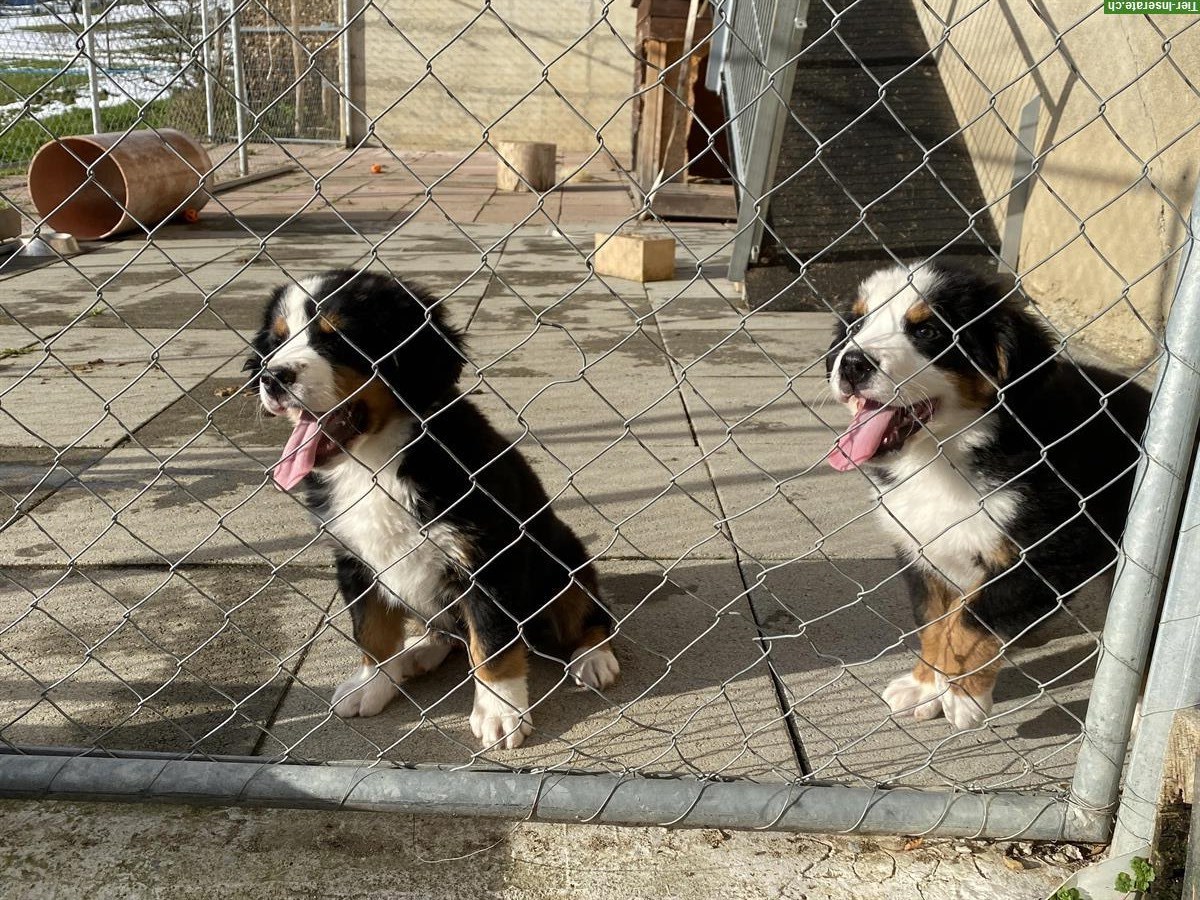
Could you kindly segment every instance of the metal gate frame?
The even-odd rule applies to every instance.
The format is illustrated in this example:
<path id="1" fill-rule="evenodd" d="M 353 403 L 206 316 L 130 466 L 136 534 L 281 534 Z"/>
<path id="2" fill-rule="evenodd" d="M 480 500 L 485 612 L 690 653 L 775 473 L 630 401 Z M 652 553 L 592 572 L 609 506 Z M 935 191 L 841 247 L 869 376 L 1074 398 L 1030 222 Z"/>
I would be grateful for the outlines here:
<path id="1" fill-rule="evenodd" d="M 718 90 L 718 84 L 725 99 L 732 157 L 731 164 L 738 196 L 736 232 L 732 244 L 727 278 L 734 283 L 743 283 L 749 263 L 758 258 L 770 199 L 795 76 L 796 62 L 806 30 L 809 0 L 712 0 L 716 19 L 724 19 L 713 35 L 715 64 L 710 67 L 709 89 Z"/>
<path id="2" fill-rule="evenodd" d="M 1149 683 L 1149 710 L 1137 737 L 1114 852 L 1144 845 L 1151 829 L 1171 710 L 1200 702 L 1200 594 L 1194 589 L 1200 546 L 1200 470 L 1192 476 L 1184 531 L 1177 543 L 1185 485 L 1196 458 L 1196 434 L 1200 414 L 1200 188 L 1193 204 L 1165 340 L 1166 350 L 1154 394 L 1142 458 L 1102 639 L 1102 644 L 1071 794 L 870 788 L 814 783 L 773 785 L 746 781 L 575 774 L 285 763 L 246 758 L 34 748 L 10 749 L 0 756 L 0 796 L 9 798 L 172 802 L 317 809 L 347 809 L 459 815 L 574 823 L 957 836 L 1103 842 L 1110 838 L 1138 697 L 1158 618 L 1147 614 L 1166 593 L 1163 621 Z"/>

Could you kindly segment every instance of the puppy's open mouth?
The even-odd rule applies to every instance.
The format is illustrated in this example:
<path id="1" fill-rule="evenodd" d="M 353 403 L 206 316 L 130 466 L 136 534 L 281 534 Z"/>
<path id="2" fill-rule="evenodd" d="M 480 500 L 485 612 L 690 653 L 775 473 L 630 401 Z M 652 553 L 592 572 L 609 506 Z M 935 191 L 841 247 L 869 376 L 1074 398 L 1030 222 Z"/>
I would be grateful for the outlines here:
<path id="1" fill-rule="evenodd" d="M 875 401 L 855 396 L 851 401 L 857 408 L 848 429 L 839 437 L 835 447 L 827 458 L 831 466 L 840 471 L 846 471 L 899 449 L 933 417 L 937 407 L 936 401 L 929 400 L 910 406 L 885 406 Z"/>
<path id="2" fill-rule="evenodd" d="M 314 468 L 322 465 L 342 452 L 350 440 L 363 431 L 364 418 L 361 403 L 347 403 L 320 418 L 307 411 L 302 411 L 279 461 L 274 468 L 274 480 L 282 489 L 289 490 L 302 481 Z"/>

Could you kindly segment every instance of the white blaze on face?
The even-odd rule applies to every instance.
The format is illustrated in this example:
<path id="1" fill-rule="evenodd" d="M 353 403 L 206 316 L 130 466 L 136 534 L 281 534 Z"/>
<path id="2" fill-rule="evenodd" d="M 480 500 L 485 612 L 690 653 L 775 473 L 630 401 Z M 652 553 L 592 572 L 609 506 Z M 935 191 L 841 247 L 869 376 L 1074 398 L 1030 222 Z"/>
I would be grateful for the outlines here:
<path id="1" fill-rule="evenodd" d="M 838 356 L 830 372 L 830 383 L 835 397 L 844 402 L 849 399 L 840 386 L 841 360 L 848 351 L 860 350 L 874 362 L 882 374 L 875 375 L 861 392 L 866 396 L 885 405 L 899 403 L 906 405 L 946 395 L 951 389 L 949 381 L 913 344 L 905 329 L 905 314 L 918 303 L 931 300 L 941 281 L 941 275 L 922 266 L 911 272 L 905 268 L 896 266 L 873 273 L 860 285 L 860 297 L 866 307 L 865 315 Z"/>
<path id="2" fill-rule="evenodd" d="M 267 369 L 289 369 L 295 373 L 296 379 L 289 389 L 291 399 L 309 411 L 318 414 L 333 408 L 341 399 L 338 394 L 332 365 L 311 346 L 309 339 L 310 312 L 312 300 L 321 295 L 322 282 L 320 276 L 311 276 L 287 288 L 277 304 L 276 313 L 283 318 L 287 331 L 287 339 L 264 360 Z M 259 387 L 263 405 L 274 412 L 274 404 L 270 402 L 264 387 Z"/>

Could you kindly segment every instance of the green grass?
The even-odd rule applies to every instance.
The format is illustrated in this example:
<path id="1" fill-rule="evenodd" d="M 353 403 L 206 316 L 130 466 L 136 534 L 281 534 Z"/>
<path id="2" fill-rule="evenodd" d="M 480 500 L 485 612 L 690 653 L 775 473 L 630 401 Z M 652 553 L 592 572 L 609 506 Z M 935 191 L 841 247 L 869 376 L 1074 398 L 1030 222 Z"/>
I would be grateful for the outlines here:
<path id="1" fill-rule="evenodd" d="M 54 100 L 68 101 L 74 98 L 78 89 L 88 83 L 86 73 L 74 71 L 60 73 L 62 65 L 50 59 L 16 59 L 6 61 L 0 72 L 0 105 L 21 101 L 36 96 L 38 101 L 47 102 Z"/>
<path id="2" fill-rule="evenodd" d="M 57 115 L 39 118 L 38 122 L 23 118 L 0 136 L 0 175 L 23 173 L 34 152 L 53 137 L 94 133 L 90 109 L 80 108 Z M 138 120 L 139 108 L 133 101 L 102 109 L 102 131 L 126 130 Z M 167 126 L 168 101 L 150 105 L 146 111 L 142 126 Z"/>

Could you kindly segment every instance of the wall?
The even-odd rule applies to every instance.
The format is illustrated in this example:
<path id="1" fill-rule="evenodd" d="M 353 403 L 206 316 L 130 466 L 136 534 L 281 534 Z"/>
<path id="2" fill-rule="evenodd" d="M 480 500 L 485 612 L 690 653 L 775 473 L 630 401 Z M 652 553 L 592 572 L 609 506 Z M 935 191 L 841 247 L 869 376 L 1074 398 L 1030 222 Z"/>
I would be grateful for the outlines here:
<path id="1" fill-rule="evenodd" d="M 1170 40 L 1173 34 L 1194 23 L 1193 16 L 1105 16 L 1094 0 L 989 0 L 983 4 L 957 0 L 913 0 L 931 46 L 938 46 L 948 25 L 950 38 L 937 49 L 939 70 L 958 117 L 993 219 L 1003 228 L 1020 109 L 1035 95 L 1044 103 L 1035 149 L 1046 154 L 1028 208 L 1019 258 L 1025 287 L 1057 326 L 1130 364 L 1142 363 L 1157 352 L 1152 330 L 1161 331 L 1180 245 L 1200 157 L 1200 100 L 1193 85 L 1200 84 L 1200 28 L 1192 27 Z"/>
<path id="2" fill-rule="evenodd" d="M 595 130 L 612 118 L 602 131 L 606 145 L 623 158 L 628 157 L 631 133 L 630 95 L 633 91 L 635 10 L 624 0 L 496 0 L 485 6 L 482 0 L 373 0 L 366 13 L 364 29 L 367 111 L 378 120 L 375 134 L 394 149 L 468 149 L 478 145 L 485 127 L 491 139 L 557 142 L 559 150 L 591 150 L 596 148 Z M 548 83 L 541 82 L 546 65 Z"/>

